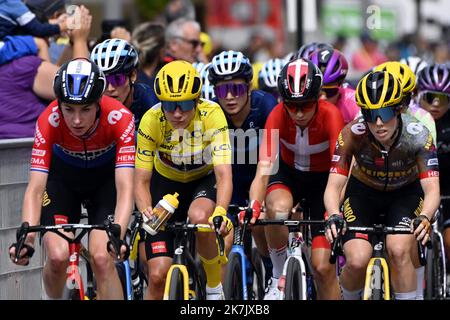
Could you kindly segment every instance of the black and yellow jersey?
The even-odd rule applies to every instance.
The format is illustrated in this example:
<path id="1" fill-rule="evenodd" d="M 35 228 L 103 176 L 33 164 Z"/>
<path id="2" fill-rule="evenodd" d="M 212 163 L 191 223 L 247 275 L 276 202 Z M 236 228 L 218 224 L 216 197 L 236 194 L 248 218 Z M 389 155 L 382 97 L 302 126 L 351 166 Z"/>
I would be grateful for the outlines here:
<path id="1" fill-rule="evenodd" d="M 209 100 L 199 99 L 193 120 L 185 129 L 175 129 L 166 118 L 160 102 L 145 113 L 139 126 L 137 140 L 136 160 L 135 167 L 151 171 L 154 167 L 158 173 L 169 179 L 180 182 L 189 182 L 203 177 L 209 173 L 215 165 L 224 164 L 231 164 L 231 148 L 227 122 L 224 114 L 219 105 Z"/>

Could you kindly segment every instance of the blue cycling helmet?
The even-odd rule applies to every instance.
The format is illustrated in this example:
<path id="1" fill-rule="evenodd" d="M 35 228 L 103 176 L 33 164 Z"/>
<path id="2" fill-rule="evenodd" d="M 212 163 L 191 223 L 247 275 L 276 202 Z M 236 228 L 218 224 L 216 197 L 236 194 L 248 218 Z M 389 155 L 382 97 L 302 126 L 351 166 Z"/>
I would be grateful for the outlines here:
<path id="1" fill-rule="evenodd" d="M 112 39 L 108 39 L 96 45 L 93 50 L 90 57 L 105 74 L 106 75 L 123 73 L 121 74 L 129 74 L 133 70 L 137 68 L 139 63 L 139 59 L 137 51 L 131 44 L 126 41 L 121 39 L 114 38 Z"/>
<path id="2" fill-rule="evenodd" d="M 214 85 L 220 81 L 224 81 L 234 79 L 243 79 L 248 83 L 252 80 L 253 76 L 253 69 L 249 59 L 241 52 L 237 51 L 230 50 L 228 51 L 223 51 L 219 54 L 213 57 L 210 68 L 209 73 L 209 81 Z"/>
<path id="3" fill-rule="evenodd" d="M 101 97 L 106 88 L 106 80 L 104 74 L 94 62 L 84 58 L 77 58 L 62 65 L 56 74 L 53 83 L 53 87 L 55 95 L 60 102 L 72 104 L 85 105 L 98 101 Z"/>

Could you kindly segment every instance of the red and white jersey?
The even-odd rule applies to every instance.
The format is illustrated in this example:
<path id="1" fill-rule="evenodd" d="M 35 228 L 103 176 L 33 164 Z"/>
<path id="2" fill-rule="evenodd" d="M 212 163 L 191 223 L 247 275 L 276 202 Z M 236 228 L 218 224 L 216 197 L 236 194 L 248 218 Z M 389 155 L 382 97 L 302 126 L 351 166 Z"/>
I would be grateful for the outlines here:
<path id="1" fill-rule="evenodd" d="M 275 153 L 280 152 L 282 160 L 290 166 L 300 171 L 319 172 L 324 172 L 329 171 L 332 157 L 334 150 L 336 141 L 340 131 L 344 126 L 343 118 L 336 106 L 324 100 L 319 100 L 317 109 L 315 114 L 306 128 L 302 129 L 296 125 L 284 108 L 282 102 L 277 105 L 270 114 L 266 122 L 263 140 L 260 151 L 260 160 L 269 160 L 274 163 L 277 155 Z M 278 130 L 279 138 L 277 142 L 272 136 L 276 131 L 272 130 Z M 279 143 L 279 149 L 271 145 L 274 143 Z"/>
<path id="2" fill-rule="evenodd" d="M 116 168 L 127 167 L 134 168 L 135 146 L 135 136 L 134 117 L 130 110 L 113 98 L 103 96 L 100 102 L 100 113 L 93 128 L 88 135 L 81 137 L 74 136 L 66 125 L 56 99 L 41 114 L 37 121 L 31 161 L 31 170 L 49 172 L 52 155 L 56 155 L 68 164 L 82 168 L 92 168 L 99 167 L 108 163 L 115 158 Z"/>

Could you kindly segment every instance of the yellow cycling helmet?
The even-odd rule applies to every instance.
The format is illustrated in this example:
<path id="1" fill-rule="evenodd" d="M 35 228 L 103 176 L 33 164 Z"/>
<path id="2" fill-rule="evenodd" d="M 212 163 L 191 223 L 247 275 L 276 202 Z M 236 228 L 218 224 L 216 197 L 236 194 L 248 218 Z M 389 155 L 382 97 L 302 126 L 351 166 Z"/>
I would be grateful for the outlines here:
<path id="1" fill-rule="evenodd" d="M 384 71 L 371 71 L 360 80 L 355 91 L 355 97 L 357 105 L 363 109 L 377 109 L 399 105 L 402 100 L 402 87 L 399 80 L 391 73 Z"/>
<path id="2" fill-rule="evenodd" d="M 157 74 L 155 80 L 154 89 L 157 96 L 160 101 L 183 101 L 192 100 L 200 96 L 202 85 L 200 75 L 194 66 L 189 62 L 182 60 L 175 60 L 163 66 Z"/>
<path id="3" fill-rule="evenodd" d="M 397 61 L 389 61 L 375 67 L 373 71 L 386 71 L 392 74 L 397 77 L 400 82 L 402 86 L 402 94 L 412 93 L 415 88 L 416 84 L 416 79 L 415 75 L 408 65 L 401 63 Z"/>
<path id="4" fill-rule="evenodd" d="M 201 32 L 200 35 L 200 39 L 203 49 L 203 51 L 206 56 L 210 55 L 213 49 L 213 46 L 211 38 L 207 33 L 203 32 Z"/>

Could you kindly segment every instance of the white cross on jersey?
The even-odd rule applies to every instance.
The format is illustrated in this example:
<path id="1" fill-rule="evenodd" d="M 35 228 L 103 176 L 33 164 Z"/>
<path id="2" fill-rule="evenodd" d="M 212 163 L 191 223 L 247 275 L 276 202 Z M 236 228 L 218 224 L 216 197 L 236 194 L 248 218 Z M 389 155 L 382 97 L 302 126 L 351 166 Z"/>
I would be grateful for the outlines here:
<path id="1" fill-rule="evenodd" d="M 294 165 L 296 169 L 303 171 L 310 171 L 310 156 L 314 154 L 320 153 L 328 149 L 329 149 L 329 141 L 327 140 L 321 143 L 310 145 L 309 142 L 309 128 L 306 128 L 302 135 L 302 130 L 298 127 L 296 127 L 296 134 L 295 143 L 291 144 L 282 138 L 280 139 L 284 146 L 288 149 L 294 153 Z"/>

